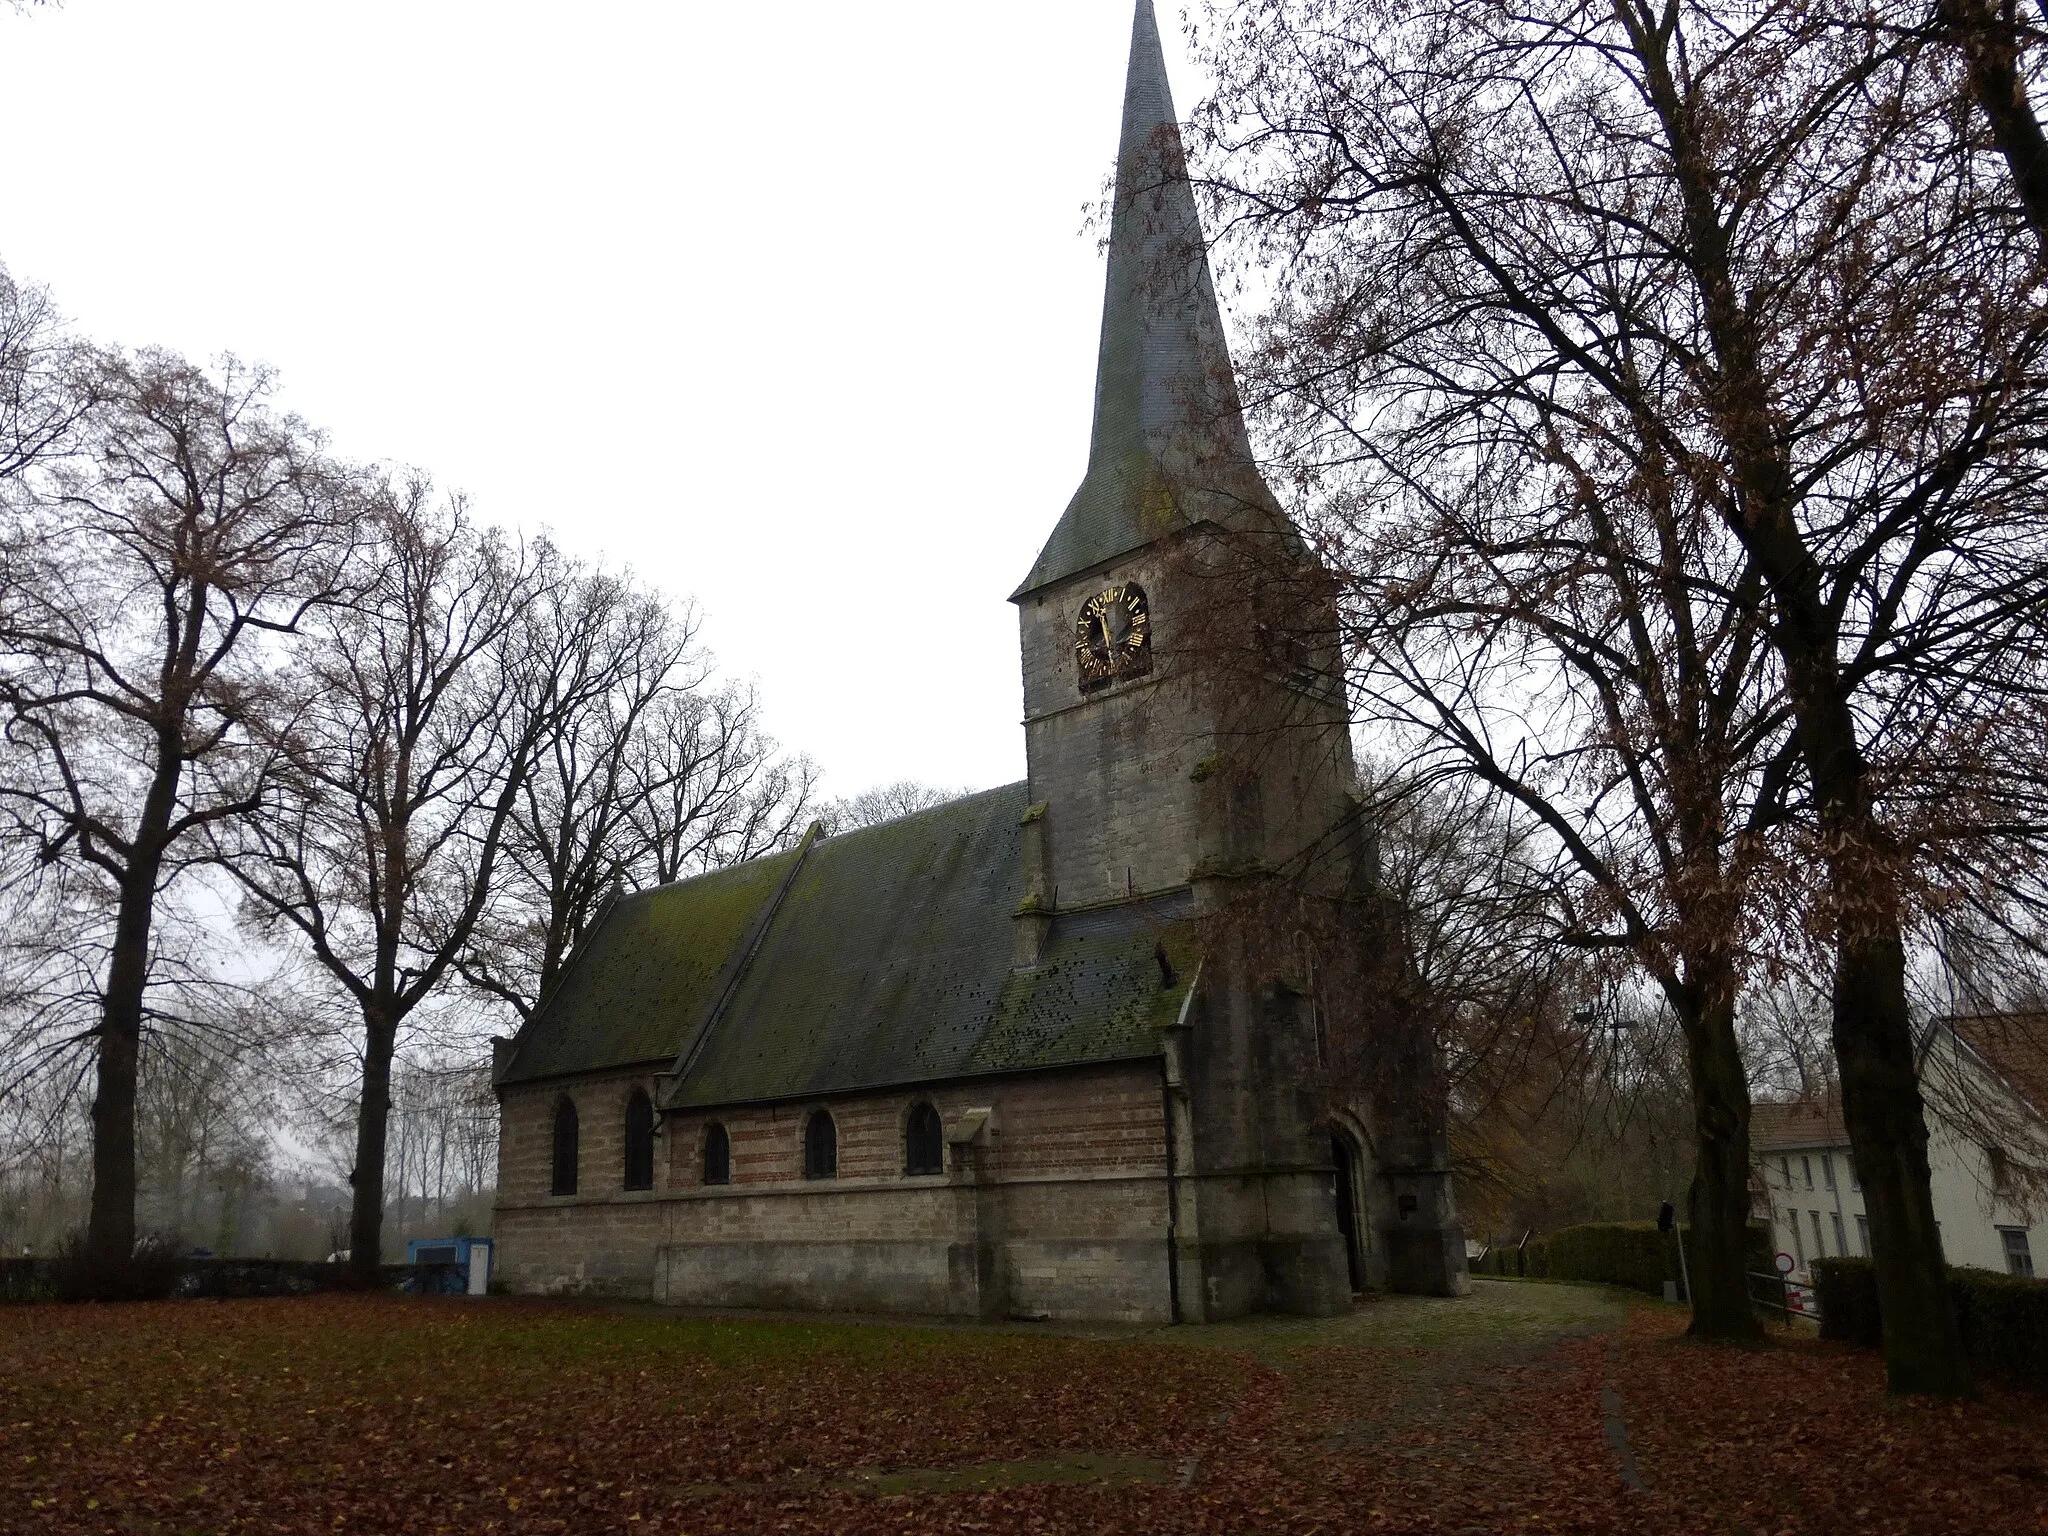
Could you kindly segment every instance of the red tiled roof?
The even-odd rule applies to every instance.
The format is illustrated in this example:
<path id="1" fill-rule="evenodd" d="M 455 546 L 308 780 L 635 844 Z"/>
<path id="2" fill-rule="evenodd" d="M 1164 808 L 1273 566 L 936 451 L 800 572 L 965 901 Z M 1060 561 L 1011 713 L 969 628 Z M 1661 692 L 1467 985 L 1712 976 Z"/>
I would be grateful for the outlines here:
<path id="1" fill-rule="evenodd" d="M 2038 1111 L 2048 1113 L 2048 1012 L 2014 1012 L 1952 1017 L 1944 1022 Z"/>
<path id="2" fill-rule="evenodd" d="M 1752 1152 L 1849 1145 L 1849 1139 L 1839 1103 L 1831 1096 L 1819 1096 L 1802 1100 L 1753 1103 L 1751 1110 L 1750 1141 Z"/>

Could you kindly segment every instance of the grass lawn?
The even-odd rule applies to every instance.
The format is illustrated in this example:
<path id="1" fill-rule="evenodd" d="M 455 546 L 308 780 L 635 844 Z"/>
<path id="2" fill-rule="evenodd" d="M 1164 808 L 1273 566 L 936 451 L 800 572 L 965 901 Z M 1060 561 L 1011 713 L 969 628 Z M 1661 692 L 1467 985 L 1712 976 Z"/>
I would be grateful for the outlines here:
<path id="1" fill-rule="evenodd" d="M 1093 1333 L 676 1318 L 543 1303 L 355 1297 L 0 1310 L 0 1532 L 373 1532 L 1434 1531 L 1749 1532 L 1992 1531 L 2048 1525 L 2048 1403 L 1998 1392 L 1964 1405 L 1887 1402 L 1876 1358 L 1801 1338 L 1743 1351 L 1686 1342 L 1678 1312 L 1592 1288 L 1481 1283 L 1469 1300 L 1378 1299 L 1332 1321 L 1260 1320 L 1214 1328 Z M 1625 1486 L 1611 1427 L 1618 1419 L 1644 1487 Z"/>

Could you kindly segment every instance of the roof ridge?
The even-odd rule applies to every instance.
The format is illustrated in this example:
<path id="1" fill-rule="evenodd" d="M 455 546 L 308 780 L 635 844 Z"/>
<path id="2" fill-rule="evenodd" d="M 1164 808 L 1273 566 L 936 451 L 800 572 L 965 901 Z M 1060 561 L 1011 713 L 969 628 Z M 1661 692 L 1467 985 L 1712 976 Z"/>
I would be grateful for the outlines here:
<path id="1" fill-rule="evenodd" d="M 719 1019 L 723 1016 L 813 847 L 821 840 L 822 823 L 813 819 L 797 847 L 791 865 L 755 917 L 741 943 L 728 958 L 703 1017 L 678 1054 L 670 1077 L 670 1091 L 658 1095 L 664 1104 L 672 1091 L 687 1075 Z"/>
<path id="2" fill-rule="evenodd" d="M 1029 781 L 1025 779 L 1019 779 L 1005 784 L 969 791 L 946 800 L 874 822 L 851 828 L 844 832 L 827 834 L 825 841 L 837 842 L 956 808 L 970 801 L 1025 787 Z"/>
<path id="3" fill-rule="evenodd" d="M 746 859 L 701 870 L 677 879 L 651 886 L 637 887 L 620 893 L 615 905 L 621 906 L 679 891 L 703 882 L 735 875 L 772 860 L 785 857 L 793 851 L 791 847 L 785 846 L 763 852 Z"/>

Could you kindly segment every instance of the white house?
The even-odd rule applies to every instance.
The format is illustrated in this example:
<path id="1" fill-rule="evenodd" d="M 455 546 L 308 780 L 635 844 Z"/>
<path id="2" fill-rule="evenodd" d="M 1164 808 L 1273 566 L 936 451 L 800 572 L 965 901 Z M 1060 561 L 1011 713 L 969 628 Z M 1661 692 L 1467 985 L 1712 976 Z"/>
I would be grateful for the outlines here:
<path id="1" fill-rule="evenodd" d="M 2048 1016 L 2008 1014 L 1946 1018 L 1931 1027 L 1922 1047 L 1922 1084 L 1929 1111 L 1929 1152 L 1934 1208 L 1948 1263 L 2030 1276 L 2048 1267 L 2048 1202 L 2041 1197 L 2048 1168 Z M 1795 1279 L 1810 1280 L 1810 1263 L 1820 1257 L 1871 1255 L 1868 1217 L 1839 1104 L 1831 1095 L 1786 1102 L 1758 1102 L 1752 1108 L 1751 1149 L 1757 1166 L 1758 1218 L 1770 1222 L 1776 1249 L 1793 1257 Z"/>

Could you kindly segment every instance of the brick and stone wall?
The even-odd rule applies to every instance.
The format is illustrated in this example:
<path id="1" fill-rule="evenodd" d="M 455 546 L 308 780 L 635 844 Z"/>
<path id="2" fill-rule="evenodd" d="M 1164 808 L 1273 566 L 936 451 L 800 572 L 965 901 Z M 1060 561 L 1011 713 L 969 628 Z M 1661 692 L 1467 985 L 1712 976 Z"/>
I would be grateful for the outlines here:
<path id="1" fill-rule="evenodd" d="M 498 1220 L 498 1273 L 515 1291 L 649 1296 L 676 1304 L 1164 1321 L 1170 1317 L 1164 1117 L 1158 1064 L 1145 1061 L 909 1090 L 667 1117 L 657 1144 L 655 1188 L 642 1194 L 623 1190 L 625 1104 L 643 1073 L 505 1089 Z M 944 1173 L 906 1175 L 904 1126 L 914 1103 L 931 1102 L 946 1127 L 957 1129 L 978 1109 L 990 1112 L 974 1140 L 949 1147 Z M 582 1151 L 578 1194 L 549 1195 L 552 1115 L 564 1092 L 577 1104 Z M 837 1129 L 838 1177 L 803 1178 L 804 1125 L 820 1109 L 832 1115 Z M 704 1184 L 704 1137 L 714 1120 L 724 1126 L 730 1143 L 730 1184 Z"/>
<path id="2" fill-rule="evenodd" d="M 652 1191 L 625 1190 L 625 1116 L 633 1091 L 654 1092 L 653 1067 L 638 1071 L 508 1087 L 502 1093 L 494 1267 L 497 1277 L 519 1292 L 567 1292 L 644 1297 L 652 1293 L 654 1254 L 662 1235 L 661 1199 L 667 1170 L 658 1139 Z M 576 1105 L 579 1137 L 577 1194 L 561 1197 L 550 1194 L 555 1107 L 566 1096 Z"/>

